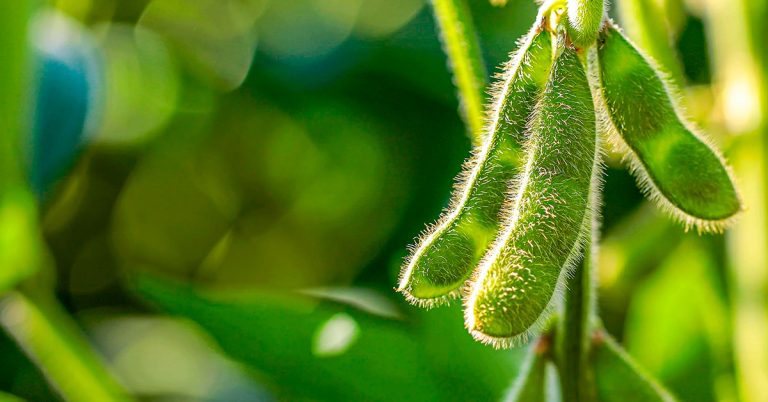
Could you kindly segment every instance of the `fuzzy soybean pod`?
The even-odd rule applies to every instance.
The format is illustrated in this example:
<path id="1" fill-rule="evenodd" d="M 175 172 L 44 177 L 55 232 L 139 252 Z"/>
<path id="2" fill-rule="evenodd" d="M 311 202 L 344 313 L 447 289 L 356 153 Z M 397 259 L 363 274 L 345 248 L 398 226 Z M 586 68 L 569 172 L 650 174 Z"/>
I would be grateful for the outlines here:
<path id="1" fill-rule="evenodd" d="M 614 141 L 625 150 L 632 169 L 645 193 L 665 210 L 688 227 L 695 226 L 701 231 L 721 231 L 731 218 L 741 210 L 741 202 L 729 170 L 720 154 L 680 116 L 667 84 L 646 57 L 642 55 L 617 28 L 610 26 L 602 35 L 598 53 L 601 81 L 601 91 L 609 130 L 615 130 Z"/>
<path id="2" fill-rule="evenodd" d="M 465 324 L 472 335 L 480 341 L 499 347 L 506 347 L 523 341 L 543 325 L 563 288 L 568 270 L 578 261 L 587 232 L 592 178 L 596 169 L 597 137 L 593 102 L 585 71 L 574 49 L 560 45 L 546 88 L 532 116 L 524 146 L 526 156 L 525 169 L 518 177 L 506 208 L 504 227 L 476 271 L 471 290 L 465 301 Z"/>
<path id="3" fill-rule="evenodd" d="M 519 170 L 522 156 L 521 145 L 527 120 L 545 84 L 552 61 L 552 48 L 550 34 L 541 30 L 538 22 L 521 43 L 521 47 L 506 66 L 505 72 L 495 90 L 496 101 L 490 116 L 489 129 L 483 144 L 466 164 L 453 195 L 453 200 L 439 221 L 421 237 L 412 254 L 403 266 L 398 290 L 412 303 L 427 307 L 444 302 L 459 294 L 459 289 L 468 278 L 499 229 L 500 213 L 508 184 Z"/>

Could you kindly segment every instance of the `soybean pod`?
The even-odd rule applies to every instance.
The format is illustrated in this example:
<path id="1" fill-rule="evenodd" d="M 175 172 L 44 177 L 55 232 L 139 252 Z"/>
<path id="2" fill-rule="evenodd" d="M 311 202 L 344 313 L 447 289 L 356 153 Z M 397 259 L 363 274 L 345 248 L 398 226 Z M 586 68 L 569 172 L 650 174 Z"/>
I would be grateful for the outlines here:
<path id="1" fill-rule="evenodd" d="M 601 35 L 598 52 L 601 92 L 610 129 L 615 129 L 614 141 L 628 152 L 628 159 L 641 187 L 647 195 L 673 216 L 684 223 L 686 227 L 695 226 L 701 231 L 721 231 L 731 218 L 741 210 L 741 202 L 728 168 L 720 154 L 679 115 L 676 104 L 665 81 L 646 57 L 642 55 L 618 29 L 610 25 Z"/>
<path id="2" fill-rule="evenodd" d="M 407 259 L 402 271 L 398 290 L 412 303 L 424 306 L 431 306 L 457 296 L 460 288 L 468 278 L 498 231 L 500 218 L 499 213 L 505 197 L 508 184 L 519 170 L 520 160 L 522 156 L 521 145 L 527 120 L 546 82 L 552 61 L 552 48 L 550 34 L 542 31 L 542 17 L 523 40 L 519 49 L 506 66 L 505 71 L 495 89 L 495 101 L 484 141 L 467 163 L 454 191 L 452 202 L 438 222 L 421 237 L 411 256 Z"/>
<path id="3" fill-rule="evenodd" d="M 466 326 L 475 338 L 498 347 L 506 347 L 524 340 L 543 325 L 563 288 L 567 272 L 578 260 L 587 232 L 592 178 L 597 166 L 597 137 L 593 102 L 585 71 L 575 50 L 563 44 L 564 40 L 560 39 L 554 64 L 545 90 L 531 119 L 524 147 L 526 156 L 525 169 L 520 175 L 505 211 L 506 217 L 503 229 L 477 269 L 471 290 L 466 300 L 465 312 Z"/>

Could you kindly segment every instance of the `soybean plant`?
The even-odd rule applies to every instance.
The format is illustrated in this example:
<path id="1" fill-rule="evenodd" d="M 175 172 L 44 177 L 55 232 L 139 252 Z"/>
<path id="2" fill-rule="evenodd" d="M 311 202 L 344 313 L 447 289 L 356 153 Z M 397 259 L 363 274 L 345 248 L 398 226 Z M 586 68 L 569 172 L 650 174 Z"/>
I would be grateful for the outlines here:
<path id="1" fill-rule="evenodd" d="M 499 347 L 518 345 L 545 329 L 508 398 L 512 401 L 544 400 L 546 361 L 553 361 L 559 370 L 564 400 L 592 400 L 669 401 L 675 398 L 642 372 L 600 326 L 594 302 L 592 280 L 595 276 L 602 168 L 600 132 L 606 132 L 611 143 L 623 152 L 646 195 L 687 227 L 705 231 L 722 231 L 743 207 L 729 169 L 719 152 L 681 114 L 668 84 L 651 59 L 634 46 L 606 16 L 606 2 L 599 0 L 551 0 L 544 2 L 530 32 L 524 37 L 496 86 L 485 135 L 461 175 L 450 206 L 436 224 L 421 236 L 403 267 L 398 289 L 414 304 L 429 307 L 463 294 L 466 328 L 475 339 Z M 551 325 L 558 306 L 560 325 Z M 554 338 L 557 348 L 547 347 Z M 462 0 L 450 0 L 461 6 Z"/>

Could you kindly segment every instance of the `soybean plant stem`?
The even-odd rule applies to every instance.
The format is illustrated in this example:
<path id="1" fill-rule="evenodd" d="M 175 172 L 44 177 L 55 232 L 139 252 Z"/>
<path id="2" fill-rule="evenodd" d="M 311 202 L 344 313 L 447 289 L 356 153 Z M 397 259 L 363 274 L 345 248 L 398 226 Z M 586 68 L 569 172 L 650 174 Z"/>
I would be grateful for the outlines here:
<path id="1" fill-rule="evenodd" d="M 592 324 L 595 314 L 596 306 L 594 294 L 595 257 L 594 248 L 598 241 L 597 236 L 598 215 L 592 214 L 589 224 L 588 240 L 582 261 L 577 266 L 567 283 L 567 289 L 557 333 L 557 363 L 560 369 L 560 378 L 563 400 L 573 402 L 594 400 L 593 378 L 588 361 L 590 351 Z"/>
<path id="2" fill-rule="evenodd" d="M 15 290 L 4 295 L 0 302 L 0 324 L 21 347 L 40 369 L 49 381 L 65 400 L 83 402 L 106 402 L 129 401 L 127 396 L 104 368 L 103 364 L 93 352 L 75 324 L 58 303 L 53 296 L 45 292 Z"/>
<path id="3" fill-rule="evenodd" d="M 486 83 L 486 73 L 475 27 L 470 14 L 466 0 L 431 0 L 432 7 L 443 47 L 453 74 L 453 81 L 457 88 L 462 116 L 465 121 L 473 145 L 478 146 L 482 141 L 485 117 L 484 112 L 484 94 Z"/>

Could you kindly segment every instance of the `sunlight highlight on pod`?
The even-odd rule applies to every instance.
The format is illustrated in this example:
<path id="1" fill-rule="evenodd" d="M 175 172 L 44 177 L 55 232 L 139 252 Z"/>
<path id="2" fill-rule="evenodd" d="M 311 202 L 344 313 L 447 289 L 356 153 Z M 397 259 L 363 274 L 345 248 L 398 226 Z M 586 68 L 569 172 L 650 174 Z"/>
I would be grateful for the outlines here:
<path id="1" fill-rule="evenodd" d="M 424 235 L 402 269 L 399 290 L 414 304 L 429 306 L 447 301 L 459 294 L 459 289 L 468 278 L 499 229 L 500 211 L 507 192 L 508 184 L 519 171 L 522 155 L 519 144 L 523 142 L 526 123 L 546 82 L 551 63 L 552 46 L 550 34 L 542 32 L 538 22 L 523 41 L 519 50 L 506 66 L 494 91 L 496 100 L 491 113 L 484 143 L 467 163 L 454 192 L 452 203 L 437 224 Z"/>
<path id="2" fill-rule="evenodd" d="M 578 260 L 586 236 L 585 221 L 590 215 L 588 211 L 592 178 L 598 149 L 594 108 L 586 73 L 575 50 L 564 45 L 561 37 L 557 56 L 545 90 L 531 119 L 525 145 L 526 165 L 516 184 L 511 205 L 506 205 L 504 228 L 478 267 L 465 308 L 465 323 L 471 334 L 480 341 L 498 347 L 507 347 L 524 341 L 542 327 L 563 288 L 567 272 Z"/>
<path id="3" fill-rule="evenodd" d="M 641 54 L 617 28 L 611 25 L 602 33 L 598 56 L 601 73 L 601 93 L 610 130 L 619 134 L 611 136 L 616 144 L 626 150 L 631 167 L 645 193 L 675 218 L 685 224 L 687 228 L 694 226 L 701 232 L 720 232 L 741 209 L 741 202 L 729 169 L 716 149 L 680 116 L 675 100 L 671 97 L 668 86 L 649 60 Z"/>

